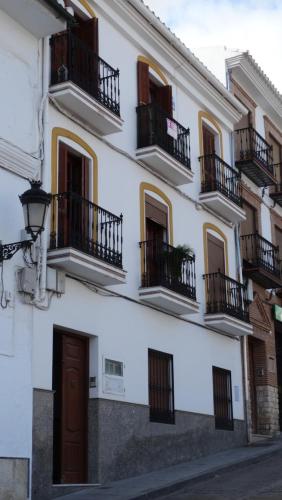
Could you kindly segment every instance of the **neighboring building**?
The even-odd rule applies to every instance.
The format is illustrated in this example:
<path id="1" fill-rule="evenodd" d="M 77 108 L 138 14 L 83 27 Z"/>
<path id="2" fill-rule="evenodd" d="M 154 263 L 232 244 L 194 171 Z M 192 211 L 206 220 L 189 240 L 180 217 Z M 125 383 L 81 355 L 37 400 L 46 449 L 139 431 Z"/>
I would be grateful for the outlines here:
<path id="1" fill-rule="evenodd" d="M 245 220 L 240 177 L 233 160 L 232 140 L 234 127 L 247 112 L 245 101 L 242 105 L 154 15 L 140 0 L 68 0 L 66 15 L 73 26 L 65 31 L 65 21 L 55 29 L 33 33 L 23 21 L 30 15 L 1 3 L 0 22 L 10 35 L 0 32 L 1 54 L 6 56 L 8 81 L 2 91 L 6 97 L 0 139 L 2 237 L 4 243 L 23 238 L 14 235 L 23 227 L 17 196 L 25 190 L 27 177 L 40 175 L 45 190 L 53 194 L 46 230 L 31 255 L 18 255 L 3 264 L 4 276 L 2 291 L 0 360 L 2 380 L 1 396 L 6 406 L 0 417 L 1 428 L 0 455 L 15 466 L 21 457 L 30 463 L 30 497 L 42 500 L 70 491 L 73 484 L 103 482 L 130 476 L 245 443 L 247 439 L 244 398 L 245 378 L 242 353 L 245 343 L 242 339 L 253 332 L 249 319 L 247 290 L 241 279 L 238 224 Z M 62 17 L 63 2 L 45 2 Z M 26 4 L 41 8 L 44 3 L 35 0 Z"/>

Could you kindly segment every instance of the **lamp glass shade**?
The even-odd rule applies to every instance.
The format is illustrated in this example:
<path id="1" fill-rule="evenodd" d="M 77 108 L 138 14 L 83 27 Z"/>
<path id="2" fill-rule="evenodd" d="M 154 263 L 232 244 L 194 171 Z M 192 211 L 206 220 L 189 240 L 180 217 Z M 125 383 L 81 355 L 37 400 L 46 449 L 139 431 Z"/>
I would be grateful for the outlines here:
<path id="1" fill-rule="evenodd" d="M 31 181 L 31 188 L 21 195 L 20 198 L 23 208 L 25 227 L 26 231 L 30 234 L 33 240 L 35 241 L 40 233 L 44 230 L 47 211 L 49 204 L 50 204 L 51 196 L 41 189 L 41 182 Z"/>

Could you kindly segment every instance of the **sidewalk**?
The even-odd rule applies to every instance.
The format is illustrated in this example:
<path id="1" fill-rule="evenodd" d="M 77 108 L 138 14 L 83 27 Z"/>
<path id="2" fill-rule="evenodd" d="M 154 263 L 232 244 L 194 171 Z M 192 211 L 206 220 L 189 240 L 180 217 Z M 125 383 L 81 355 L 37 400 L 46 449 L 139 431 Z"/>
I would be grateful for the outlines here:
<path id="1" fill-rule="evenodd" d="M 219 470 L 230 468 L 242 464 L 258 461 L 265 456 L 282 449 L 282 435 L 274 439 L 270 439 L 247 446 L 229 450 L 188 462 L 169 467 L 143 475 L 107 484 L 103 486 L 89 487 L 75 493 L 57 497 L 56 500 L 134 500 L 144 500 L 156 498 L 162 494 L 166 494 L 186 486 L 190 481 L 207 478 Z"/>

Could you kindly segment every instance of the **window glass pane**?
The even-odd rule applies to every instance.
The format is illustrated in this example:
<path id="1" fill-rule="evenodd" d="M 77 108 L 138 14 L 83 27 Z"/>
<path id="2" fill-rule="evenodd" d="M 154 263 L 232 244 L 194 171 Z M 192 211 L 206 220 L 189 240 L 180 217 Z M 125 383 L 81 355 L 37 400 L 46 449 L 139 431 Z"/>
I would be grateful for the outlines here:
<path id="1" fill-rule="evenodd" d="M 123 375 L 123 363 L 118 361 L 107 359 L 105 359 L 105 373 L 109 375 L 120 376 L 122 377 Z"/>

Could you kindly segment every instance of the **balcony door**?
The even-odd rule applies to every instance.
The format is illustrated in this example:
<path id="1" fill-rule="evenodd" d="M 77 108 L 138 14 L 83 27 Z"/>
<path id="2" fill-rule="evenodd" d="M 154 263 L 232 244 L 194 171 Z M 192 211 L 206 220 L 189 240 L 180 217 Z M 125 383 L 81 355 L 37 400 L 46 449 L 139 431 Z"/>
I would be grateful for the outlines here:
<path id="1" fill-rule="evenodd" d="M 164 261 L 164 247 L 168 240 L 168 216 L 167 207 L 157 200 L 146 194 L 145 199 L 146 234 L 146 257 L 145 255 L 146 263 L 146 273 L 151 285 L 154 284 L 160 284 L 159 282 L 163 275 L 165 270 Z"/>
<path id="2" fill-rule="evenodd" d="M 60 143 L 59 148 L 59 193 L 61 193 L 58 205 L 58 235 L 60 246 L 71 246 L 82 250 L 86 249 L 90 236 L 89 232 L 90 212 L 88 204 L 89 194 L 89 160 L 64 143 Z"/>
<path id="3" fill-rule="evenodd" d="M 258 228 L 257 227 L 257 210 L 253 206 L 248 203 L 244 201 L 243 202 L 243 209 L 245 210 L 246 216 L 246 220 L 241 223 L 241 235 L 248 235 L 256 233 Z"/>
<path id="4" fill-rule="evenodd" d="M 226 295 L 225 282 L 220 275 L 225 275 L 225 253 L 224 242 L 210 233 L 207 233 L 207 244 L 208 266 L 208 273 L 211 275 L 208 281 L 207 297 L 207 301 L 209 305 L 209 308 L 217 312 L 217 310 L 222 310 L 221 305 L 226 303 Z"/>

